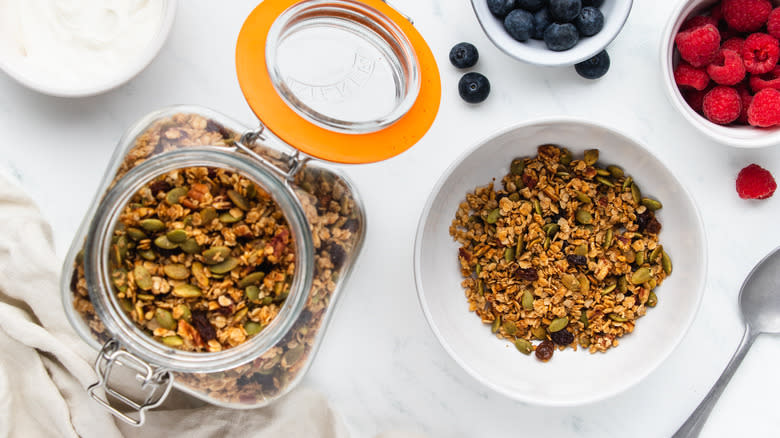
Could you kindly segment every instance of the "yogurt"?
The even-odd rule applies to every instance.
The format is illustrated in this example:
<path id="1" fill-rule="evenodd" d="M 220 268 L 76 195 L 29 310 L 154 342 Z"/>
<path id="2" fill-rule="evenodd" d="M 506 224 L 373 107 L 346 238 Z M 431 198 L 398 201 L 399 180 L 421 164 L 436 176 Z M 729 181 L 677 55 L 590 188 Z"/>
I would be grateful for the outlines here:
<path id="1" fill-rule="evenodd" d="M 165 10 L 165 0 L 0 0 L 0 59 L 3 63 L 13 65 L 15 70 L 29 79 L 37 82 L 54 83 L 63 88 L 93 87 L 114 80 L 138 63 L 150 44 L 157 36 L 160 30 Z"/>

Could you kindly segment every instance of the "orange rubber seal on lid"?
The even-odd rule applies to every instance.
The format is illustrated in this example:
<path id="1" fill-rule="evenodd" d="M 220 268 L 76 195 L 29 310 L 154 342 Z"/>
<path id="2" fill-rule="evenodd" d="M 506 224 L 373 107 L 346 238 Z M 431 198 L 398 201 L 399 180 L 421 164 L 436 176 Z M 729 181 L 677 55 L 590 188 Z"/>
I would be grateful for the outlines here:
<path id="1" fill-rule="evenodd" d="M 414 49 L 419 66 L 420 86 L 417 98 L 408 112 L 388 127 L 375 132 L 360 134 L 340 133 L 323 128 L 305 119 L 288 106 L 278 93 L 271 80 L 266 63 L 266 42 L 268 33 L 277 17 L 301 0 L 265 0 L 252 11 L 244 23 L 238 37 L 236 51 L 236 67 L 239 84 L 251 109 L 267 128 L 288 144 L 311 156 L 328 161 L 353 164 L 377 162 L 400 154 L 418 142 L 430 128 L 438 112 L 441 96 L 441 86 L 439 72 L 433 54 L 425 41 L 409 21 L 381 0 L 360 0 L 360 2 L 377 10 L 394 22 L 406 36 Z"/>

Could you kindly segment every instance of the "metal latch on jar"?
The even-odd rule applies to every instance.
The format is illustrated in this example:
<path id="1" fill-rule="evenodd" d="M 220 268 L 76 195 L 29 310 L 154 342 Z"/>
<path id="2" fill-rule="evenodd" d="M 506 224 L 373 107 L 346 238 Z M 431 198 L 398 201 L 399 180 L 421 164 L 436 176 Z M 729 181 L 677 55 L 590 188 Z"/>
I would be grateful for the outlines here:
<path id="1" fill-rule="evenodd" d="M 112 339 L 104 344 L 95 362 L 95 370 L 100 380 L 88 388 L 88 394 L 116 417 L 133 426 L 142 426 L 145 421 L 145 411 L 160 406 L 168 396 L 174 380 L 171 372 L 161 368 L 156 369 L 138 357 L 126 351 L 120 349 L 119 343 Z M 116 364 L 133 370 L 142 391 L 148 391 L 143 402 L 138 402 L 123 394 L 109 385 L 111 374 Z M 131 410 L 125 413 L 110 403 L 109 396 Z M 98 391 L 102 389 L 106 395 L 104 399 Z M 130 416 L 131 413 L 137 413 L 137 417 Z"/>
<path id="2" fill-rule="evenodd" d="M 381 0 L 397 12 L 406 19 L 412 24 L 414 24 L 414 22 L 412 18 L 408 15 L 403 12 L 394 5 L 387 0 Z"/>

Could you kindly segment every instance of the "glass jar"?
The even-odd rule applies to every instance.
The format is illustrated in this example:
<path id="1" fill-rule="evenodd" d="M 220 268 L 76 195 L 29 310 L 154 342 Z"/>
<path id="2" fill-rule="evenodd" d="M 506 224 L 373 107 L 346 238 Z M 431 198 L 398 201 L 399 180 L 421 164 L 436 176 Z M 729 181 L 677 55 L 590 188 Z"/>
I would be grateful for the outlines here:
<path id="1" fill-rule="evenodd" d="M 100 352 L 95 367 L 100 380 L 88 390 L 94 398 L 122 420 L 137 425 L 143 424 L 145 411 L 160 405 L 173 387 L 213 404 L 234 408 L 252 408 L 267 405 L 291 390 L 302 378 L 311 365 L 336 302 L 359 253 L 366 230 L 365 212 L 355 189 L 345 176 L 315 158 L 342 163 L 364 163 L 389 158 L 411 147 L 428 130 L 437 112 L 440 98 L 439 76 L 432 54 L 410 21 L 380 0 L 264 0 L 248 18 L 239 35 L 236 54 L 238 79 L 250 106 L 262 121 L 254 131 L 214 111 L 198 106 L 179 106 L 156 111 L 141 119 L 122 137 L 65 261 L 62 279 L 62 297 L 71 323 L 83 339 Z M 115 232 L 132 197 L 161 175 L 196 167 L 223 169 L 247 179 L 268 194 L 284 216 L 293 245 L 295 265 L 277 308 L 278 313 L 260 332 L 227 349 L 202 352 L 185 351 L 163 343 L 141 330 L 128 314 L 133 309 L 144 316 L 145 296 L 118 286 L 111 260 L 122 261 L 128 250 L 142 244 Z M 114 369 L 130 368 L 142 386 L 132 397 L 111 378 Z M 319 56 L 322 40 L 338 43 L 327 58 Z M 230 228 L 231 232 L 243 224 L 239 218 Z"/>

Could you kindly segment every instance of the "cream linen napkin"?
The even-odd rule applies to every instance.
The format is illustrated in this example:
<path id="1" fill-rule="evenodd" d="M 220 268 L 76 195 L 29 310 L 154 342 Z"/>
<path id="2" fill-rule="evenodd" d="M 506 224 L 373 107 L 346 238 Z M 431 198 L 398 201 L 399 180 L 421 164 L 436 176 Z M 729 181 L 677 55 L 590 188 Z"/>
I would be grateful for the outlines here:
<path id="1" fill-rule="evenodd" d="M 87 395 L 85 388 L 96 380 L 92 365 L 96 354 L 78 336 L 69 324 L 62 306 L 58 284 L 59 264 L 53 248 L 51 231 L 32 202 L 16 184 L 0 170 L 0 437 L 96 437 L 105 438 L 125 436 L 162 437 L 223 437 L 346 438 L 348 434 L 344 425 L 322 396 L 311 390 L 297 390 L 268 408 L 249 411 L 238 411 L 219 408 L 179 397 L 178 403 L 166 403 L 161 410 L 148 413 L 146 426 L 136 429 L 115 420 Z M 388 434 L 381 438 L 412 438 L 402 434 Z"/>

